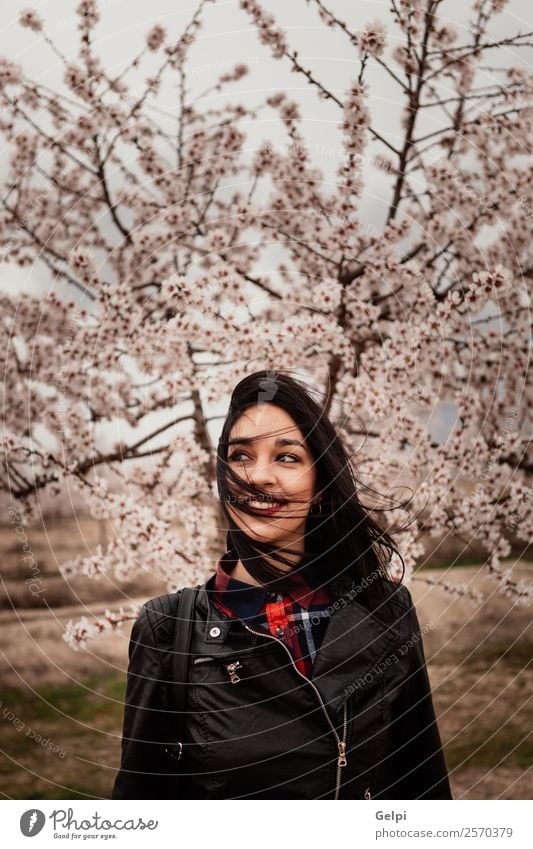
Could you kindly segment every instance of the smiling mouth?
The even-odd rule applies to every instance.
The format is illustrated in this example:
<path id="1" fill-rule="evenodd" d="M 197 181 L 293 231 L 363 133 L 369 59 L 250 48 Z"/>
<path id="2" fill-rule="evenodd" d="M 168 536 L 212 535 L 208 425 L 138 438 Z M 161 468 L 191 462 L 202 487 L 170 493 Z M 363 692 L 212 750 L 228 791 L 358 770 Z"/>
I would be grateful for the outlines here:
<path id="1" fill-rule="evenodd" d="M 269 499 L 263 499 L 248 498 L 244 499 L 240 499 L 239 503 L 247 503 L 255 515 L 268 516 L 279 512 L 284 506 L 285 502 L 279 502 Z"/>
<path id="2" fill-rule="evenodd" d="M 257 515 L 271 515 L 280 511 L 283 507 L 283 503 L 271 502 L 259 502 L 251 499 L 248 503 L 249 507 L 251 507 Z"/>

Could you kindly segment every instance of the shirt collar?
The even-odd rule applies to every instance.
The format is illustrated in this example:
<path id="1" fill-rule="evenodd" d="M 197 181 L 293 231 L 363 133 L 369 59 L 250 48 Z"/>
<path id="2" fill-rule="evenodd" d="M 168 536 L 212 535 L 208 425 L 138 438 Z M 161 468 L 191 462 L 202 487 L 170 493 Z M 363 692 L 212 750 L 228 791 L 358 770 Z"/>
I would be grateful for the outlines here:
<path id="1" fill-rule="evenodd" d="M 273 600 L 277 597 L 277 593 L 271 599 L 268 587 L 257 586 L 235 578 L 230 575 L 238 560 L 238 556 L 235 550 L 229 549 L 218 561 L 211 592 L 220 594 L 222 603 L 228 607 L 240 618 L 249 618 L 257 615 L 262 607 L 266 600 Z M 314 563 L 310 554 L 304 554 L 299 563 L 297 569 L 291 576 L 292 585 L 284 594 L 289 596 L 301 606 L 307 609 L 314 603 L 321 601 L 327 602 L 329 598 L 324 582 L 324 571 L 320 569 L 319 561 L 315 558 Z"/>

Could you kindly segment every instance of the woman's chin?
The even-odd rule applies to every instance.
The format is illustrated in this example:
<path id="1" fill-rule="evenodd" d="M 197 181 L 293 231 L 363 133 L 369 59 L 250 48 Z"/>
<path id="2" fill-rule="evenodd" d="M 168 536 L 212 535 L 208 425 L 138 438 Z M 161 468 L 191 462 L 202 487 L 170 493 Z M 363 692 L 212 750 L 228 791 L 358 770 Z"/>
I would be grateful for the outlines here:
<path id="1" fill-rule="evenodd" d="M 287 523 L 276 522 L 275 519 L 265 520 L 247 517 L 247 527 L 242 527 L 243 532 L 247 535 L 256 540 L 275 544 L 280 547 L 289 546 L 293 543 L 298 531 L 298 527 L 287 527 Z"/>
<path id="2" fill-rule="evenodd" d="M 282 540 L 287 534 L 282 530 L 273 528 L 260 520 L 250 524 L 249 527 L 244 529 L 246 534 L 262 540 L 275 541 Z"/>

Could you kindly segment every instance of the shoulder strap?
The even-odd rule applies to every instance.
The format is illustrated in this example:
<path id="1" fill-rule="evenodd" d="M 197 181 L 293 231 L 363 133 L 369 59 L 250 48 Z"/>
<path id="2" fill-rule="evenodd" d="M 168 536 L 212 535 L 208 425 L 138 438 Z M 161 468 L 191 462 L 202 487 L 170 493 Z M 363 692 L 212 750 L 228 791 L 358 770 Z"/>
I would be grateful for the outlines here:
<path id="1" fill-rule="evenodd" d="M 185 587 L 180 592 L 176 616 L 173 653 L 171 667 L 172 671 L 170 685 L 172 689 L 174 708 L 178 715 L 172 713 L 172 727 L 171 732 L 172 742 L 167 745 L 166 752 L 177 760 L 181 759 L 183 748 L 182 742 L 184 737 L 186 704 L 186 691 L 188 676 L 188 657 L 190 650 L 191 638 L 195 612 L 195 605 L 198 588 Z"/>

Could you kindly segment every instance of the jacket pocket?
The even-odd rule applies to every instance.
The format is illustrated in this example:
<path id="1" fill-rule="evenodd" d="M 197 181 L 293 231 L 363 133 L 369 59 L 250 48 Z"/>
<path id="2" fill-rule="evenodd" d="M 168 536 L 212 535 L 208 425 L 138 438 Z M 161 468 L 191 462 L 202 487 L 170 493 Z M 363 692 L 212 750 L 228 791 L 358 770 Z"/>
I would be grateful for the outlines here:
<path id="1" fill-rule="evenodd" d="M 194 667 L 198 667 L 202 664 L 219 664 L 226 672 L 229 682 L 236 685 L 241 679 L 240 672 L 244 669 L 243 665 L 238 657 L 233 656 L 229 657 L 225 656 L 221 657 L 201 656 L 194 658 L 192 662 Z"/>

